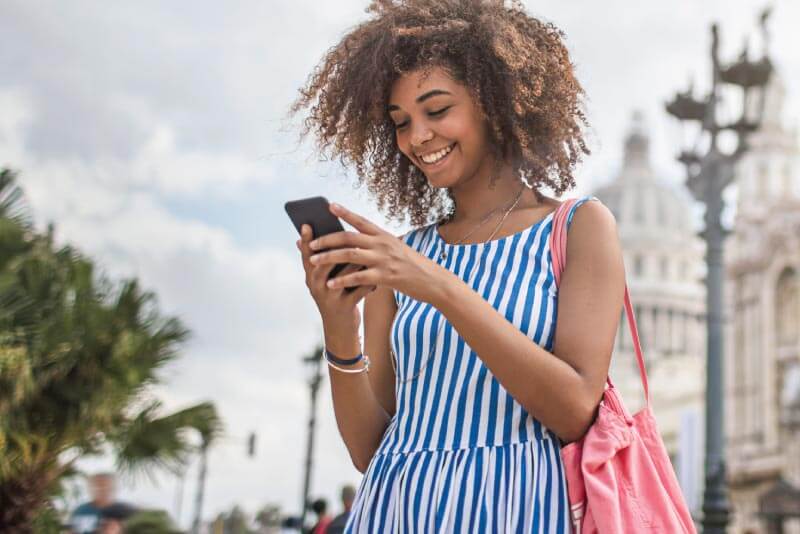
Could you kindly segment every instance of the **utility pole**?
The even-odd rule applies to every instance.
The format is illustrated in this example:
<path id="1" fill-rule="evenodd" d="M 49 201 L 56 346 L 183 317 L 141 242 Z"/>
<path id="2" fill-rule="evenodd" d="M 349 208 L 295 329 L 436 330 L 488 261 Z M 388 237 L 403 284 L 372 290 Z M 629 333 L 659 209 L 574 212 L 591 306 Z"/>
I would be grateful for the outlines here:
<path id="1" fill-rule="evenodd" d="M 734 177 L 736 164 L 748 149 L 747 136 L 759 128 L 763 117 L 764 89 L 772 73 L 772 66 L 767 53 L 769 39 L 766 24 L 770 11 L 768 7 L 762 14 L 760 20 L 764 46 L 762 58 L 756 61 L 750 61 L 747 43 L 738 60 L 724 67 L 719 58 L 719 30 L 716 23 L 711 26 L 712 43 L 711 48 L 712 73 L 710 93 L 703 99 L 694 99 L 692 88 L 675 96 L 666 106 L 667 112 L 684 122 L 696 121 L 701 127 L 700 135 L 709 137 L 708 148 L 701 154 L 694 148 L 683 149 L 677 159 L 685 165 L 688 187 L 695 199 L 705 205 L 705 227 L 701 235 L 706 245 L 707 363 L 705 417 L 706 434 L 705 443 L 705 483 L 702 526 L 705 534 L 724 534 L 731 517 L 725 466 L 723 343 L 724 283 L 724 242 L 728 231 L 722 226 L 721 217 L 724 206 L 723 193 Z M 723 103 L 722 92 L 725 84 L 737 87 L 743 91 L 740 118 L 734 122 L 722 125 L 719 120 L 719 109 Z M 726 153 L 719 147 L 719 134 L 726 131 L 735 133 L 736 148 Z M 758 97 L 758 102 L 753 102 L 754 95 Z"/>
<path id="2" fill-rule="evenodd" d="M 318 391 L 322 381 L 322 356 L 323 346 L 318 345 L 310 355 L 303 358 L 303 362 L 309 365 L 312 373 L 309 379 L 310 395 L 311 400 L 308 427 L 306 456 L 305 463 L 302 502 L 300 520 L 300 529 L 304 528 L 309 499 L 310 485 L 310 479 L 312 470 L 313 458 L 313 448 L 316 420 L 316 408 Z"/>

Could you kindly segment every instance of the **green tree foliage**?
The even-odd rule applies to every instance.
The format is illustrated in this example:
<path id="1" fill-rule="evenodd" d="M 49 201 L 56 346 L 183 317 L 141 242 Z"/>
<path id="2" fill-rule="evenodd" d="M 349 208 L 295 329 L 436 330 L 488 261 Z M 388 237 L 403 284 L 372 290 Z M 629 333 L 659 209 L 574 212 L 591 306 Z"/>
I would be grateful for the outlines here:
<path id="1" fill-rule="evenodd" d="M 190 334 L 177 318 L 162 316 L 157 309 L 154 293 L 143 291 L 135 279 L 114 283 L 98 273 L 93 261 L 70 246 L 55 247 L 51 230 L 38 233 L 32 225 L 13 172 L 0 171 L 0 532 L 31 533 L 38 514 L 46 513 L 64 478 L 72 475 L 74 462 L 85 455 L 98 454 L 110 445 L 115 450 L 119 469 L 133 473 L 151 473 L 156 469 L 177 470 L 184 466 L 192 449 L 189 431 L 198 431 L 205 442 L 222 428 L 213 404 L 204 403 L 164 416 L 159 403 L 148 394 L 148 388 L 159 382 L 159 371 L 178 356 L 178 349 Z"/>
<path id="2" fill-rule="evenodd" d="M 159 510 L 145 510 L 137 513 L 124 522 L 124 530 L 125 534 L 180 534 L 180 530 L 176 529 L 172 521 L 166 512 Z"/>

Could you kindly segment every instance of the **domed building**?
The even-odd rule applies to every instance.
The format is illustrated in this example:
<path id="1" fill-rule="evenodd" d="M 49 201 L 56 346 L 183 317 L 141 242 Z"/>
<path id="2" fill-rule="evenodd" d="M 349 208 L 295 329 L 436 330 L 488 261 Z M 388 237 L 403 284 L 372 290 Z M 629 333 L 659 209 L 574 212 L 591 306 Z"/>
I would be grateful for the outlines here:
<path id="1" fill-rule="evenodd" d="M 705 289 L 702 283 L 704 245 L 698 236 L 693 217 L 693 203 L 687 191 L 658 177 L 652 168 L 649 156 L 649 141 L 641 114 L 636 113 L 625 143 L 623 165 L 614 181 L 593 192 L 615 215 L 623 251 L 627 279 L 648 371 L 652 405 L 664 440 L 690 508 L 695 512 L 701 505 L 703 450 L 703 414 L 705 383 Z M 630 410 L 634 412 L 643 406 L 643 394 L 627 321 L 623 312 L 612 360 L 611 376 Z"/>
<path id="2" fill-rule="evenodd" d="M 778 75 L 773 74 L 764 101 L 764 124 L 750 138 L 750 149 L 736 167 L 733 226 L 725 246 L 726 287 L 724 322 L 724 359 L 726 407 L 726 457 L 730 496 L 732 533 L 784 532 L 800 534 L 800 135 L 783 124 L 784 85 Z M 649 162 L 649 141 L 641 114 L 636 114 L 626 139 L 623 163 L 615 180 L 593 192 L 615 215 L 623 250 L 626 274 L 647 365 L 654 413 L 689 506 L 700 519 L 704 478 L 704 422 L 706 349 L 704 244 L 697 233 L 700 227 L 696 204 L 684 187 L 658 178 Z M 642 407 L 643 396 L 626 320 L 623 312 L 612 360 L 611 376 L 631 412 Z"/>

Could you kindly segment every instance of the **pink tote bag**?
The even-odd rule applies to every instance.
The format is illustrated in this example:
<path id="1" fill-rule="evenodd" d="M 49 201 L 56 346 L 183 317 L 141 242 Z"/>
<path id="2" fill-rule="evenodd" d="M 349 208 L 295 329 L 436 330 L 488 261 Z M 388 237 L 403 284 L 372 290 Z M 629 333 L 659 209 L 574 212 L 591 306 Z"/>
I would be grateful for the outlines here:
<path id="1" fill-rule="evenodd" d="M 697 533 L 651 411 L 648 381 L 636 324 L 627 287 L 625 291 L 625 309 L 635 350 L 645 397 L 645 407 L 633 416 L 626 409 L 609 376 L 595 420 L 582 439 L 564 446 L 561 450 L 566 476 L 573 534 L 615 534 L 653 532 L 674 534 Z M 567 216 L 576 199 L 571 199 L 564 202 L 555 212 L 550 244 L 555 280 L 558 286 L 566 262 Z"/>

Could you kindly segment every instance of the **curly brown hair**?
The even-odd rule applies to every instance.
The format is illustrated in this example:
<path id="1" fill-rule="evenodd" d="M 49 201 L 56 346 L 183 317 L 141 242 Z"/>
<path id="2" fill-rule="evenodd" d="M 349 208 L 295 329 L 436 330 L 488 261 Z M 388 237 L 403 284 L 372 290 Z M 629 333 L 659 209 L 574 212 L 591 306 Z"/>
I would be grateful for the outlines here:
<path id="1" fill-rule="evenodd" d="M 359 185 L 366 185 L 383 212 L 390 218 L 403 221 L 408 215 L 414 226 L 426 225 L 431 212 L 438 218 L 453 215 L 455 201 L 449 189 L 442 192 L 431 186 L 423 173 L 400 151 L 396 143 L 395 128 L 387 110 L 391 86 L 403 73 L 440 67 L 470 91 L 487 123 L 492 154 L 497 162 L 506 161 L 536 190 L 546 185 L 558 196 L 575 185 L 573 169 L 588 151 L 582 127 L 588 126 L 583 103 L 584 91 L 577 79 L 563 40 L 564 32 L 527 14 L 518 0 L 507 7 L 503 0 L 373 0 L 366 11 L 374 16 L 357 26 L 327 52 L 290 108 L 291 115 L 309 107 L 300 138 L 314 131 L 320 152 L 356 169 Z M 445 198 L 452 202 L 449 210 Z"/>

